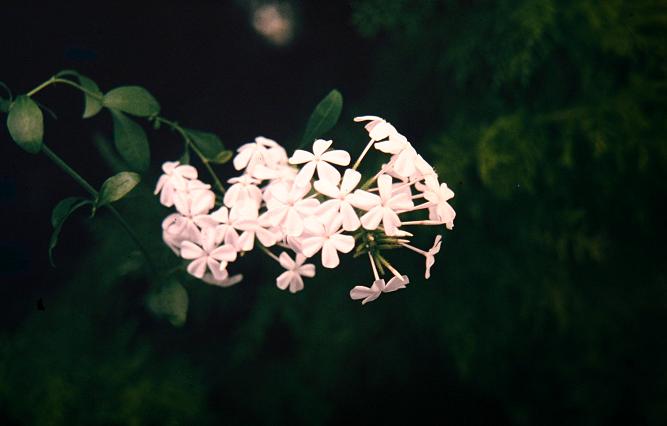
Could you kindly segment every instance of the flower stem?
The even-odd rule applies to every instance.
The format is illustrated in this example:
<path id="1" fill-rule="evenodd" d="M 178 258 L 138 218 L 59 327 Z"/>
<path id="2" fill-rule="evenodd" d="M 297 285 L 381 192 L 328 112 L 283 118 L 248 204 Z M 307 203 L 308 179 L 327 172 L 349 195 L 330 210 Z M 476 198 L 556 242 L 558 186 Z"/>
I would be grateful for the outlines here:
<path id="1" fill-rule="evenodd" d="M 280 263 L 280 259 L 267 248 L 261 244 L 258 244 L 258 245 L 262 251 L 274 260 Z"/>
<path id="2" fill-rule="evenodd" d="M 362 152 L 359 157 L 354 164 L 352 168 L 354 170 L 356 170 L 360 164 L 362 160 L 375 141 L 371 139 Z"/>
<path id="3" fill-rule="evenodd" d="M 155 116 L 154 120 L 167 125 L 171 127 L 171 129 L 177 131 L 182 137 L 186 143 L 187 146 L 192 149 L 199 158 L 213 179 L 216 189 L 223 194 L 226 192 L 224 186 L 211 166 L 209 161 L 203 154 L 199 148 L 194 144 L 185 130 L 177 123 L 160 116 Z"/>
<path id="4" fill-rule="evenodd" d="M 55 164 L 62 170 L 71 177 L 92 196 L 97 200 L 98 192 L 87 181 L 58 156 L 49 148 L 43 144 L 42 147 L 42 152 Z M 155 274 L 157 274 L 157 270 L 147 250 L 141 242 L 138 236 L 126 221 L 117 209 L 110 204 L 103 205 L 111 212 L 114 217 L 125 230 L 144 256 L 151 271 Z"/>

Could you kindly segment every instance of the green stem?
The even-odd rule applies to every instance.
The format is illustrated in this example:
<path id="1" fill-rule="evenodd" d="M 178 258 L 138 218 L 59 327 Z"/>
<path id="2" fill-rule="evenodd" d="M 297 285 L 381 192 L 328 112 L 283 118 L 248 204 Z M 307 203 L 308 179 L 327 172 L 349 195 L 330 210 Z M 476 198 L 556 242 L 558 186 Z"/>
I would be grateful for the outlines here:
<path id="1" fill-rule="evenodd" d="M 72 86 L 101 102 L 104 100 L 104 96 L 97 93 L 93 92 L 74 82 L 70 80 L 60 78 L 52 77 L 53 83 L 60 83 Z"/>
<path id="2" fill-rule="evenodd" d="M 26 94 L 29 98 L 43 89 L 56 82 L 56 77 L 51 77 L 50 79 L 42 83 L 30 91 Z"/>
<path id="3" fill-rule="evenodd" d="M 97 200 L 98 194 L 97 190 L 63 160 L 58 156 L 49 148 L 43 144 L 42 147 L 42 152 L 54 163 L 77 182 L 81 186 L 92 196 Z M 141 242 L 138 236 L 125 220 L 117 209 L 109 204 L 103 205 L 111 212 L 114 217 L 125 230 L 140 250 L 146 259 L 147 263 L 154 274 L 157 274 L 157 269 L 150 256 L 148 251 Z"/>
<path id="4" fill-rule="evenodd" d="M 225 193 L 225 189 L 222 183 L 210 164 L 208 160 L 192 141 L 186 131 L 177 123 L 156 115 L 155 120 L 171 127 L 171 129 L 177 131 L 185 141 L 187 146 L 192 149 L 199 158 L 213 179 L 216 189 L 223 194 Z"/>

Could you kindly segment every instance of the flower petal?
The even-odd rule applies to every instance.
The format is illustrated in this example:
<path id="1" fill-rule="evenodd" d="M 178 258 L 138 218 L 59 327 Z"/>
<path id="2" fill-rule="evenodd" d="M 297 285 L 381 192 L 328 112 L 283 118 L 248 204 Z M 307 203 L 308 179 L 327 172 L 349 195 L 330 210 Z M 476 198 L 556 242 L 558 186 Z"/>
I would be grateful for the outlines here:
<path id="1" fill-rule="evenodd" d="M 364 228 L 368 230 L 372 230 L 376 229 L 381 221 L 382 221 L 383 217 L 384 208 L 380 206 L 376 206 L 363 215 L 360 220 Z"/>
<path id="2" fill-rule="evenodd" d="M 201 257 L 205 255 L 205 253 L 201 247 L 195 244 L 190 241 L 183 241 L 181 244 L 181 257 L 185 259 L 196 259 Z"/>
<path id="3" fill-rule="evenodd" d="M 335 185 L 337 185 L 341 178 L 340 172 L 336 168 L 330 164 L 324 161 L 318 161 L 317 166 L 318 178 L 329 182 Z"/>
<path id="4" fill-rule="evenodd" d="M 334 243 L 331 239 L 324 242 L 322 247 L 322 251 L 321 255 L 322 265 L 327 268 L 336 268 L 339 264 L 339 257 Z"/>
<path id="5" fill-rule="evenodd" d="M 313 176 L 316 166 L 316 162 L 312 161 L 305 164 L 299 171 L 296 176 L 294 181 L 295 185 L 302 187 L 308 185 Z"/>
<path id="6" fill-rule="evenodd" d="M 196 277 L 201 279 L 203 277 L 207 267 L 207 262 L 206 264 L 207 258 L 205 257 L 201 257 L 194 260 L 187 266 L 187 271 L 192 275 Z"/>
<path id="7" fill-rule="evenodd" d="M 351 160 L 350 155 L 347 151 L 341 150 L 332 150 L 325 153 L 321 155 L 321 159 L 327 162 L 335 164 L 342 166 L 348 166 Z"/>
<path id="8" fill-rule="evenodd" d="M 328 140 L 318 139 L 313 144 L 313 154 L 317 157 L 321 156 L 332 144 L 333 142 L 332 140 Z"/>
<path id="9" fill-rule="evenodd" d="M 293 153 L 292 157 L 289 158 L 288 162 L 293 165 L 305 163 L 314 159 L 314 155 L 312 153 L 302 150 L 297 150 Z"/>
<path id="10" fill-rule="evenodd" d="M 340 193 L 347 195 L 357 186 L 360 181 L 361 177 L 361 173 L 355 170 L 351 169 L 346 169 L 343 176 L 342 181 L 340 188 Z"/>

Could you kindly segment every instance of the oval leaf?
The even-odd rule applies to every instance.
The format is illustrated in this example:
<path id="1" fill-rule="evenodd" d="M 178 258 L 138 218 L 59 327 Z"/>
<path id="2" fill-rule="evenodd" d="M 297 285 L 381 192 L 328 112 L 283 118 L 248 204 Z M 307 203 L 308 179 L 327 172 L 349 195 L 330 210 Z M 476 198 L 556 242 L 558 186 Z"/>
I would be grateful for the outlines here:
<path id="1" fill-rule="evenodd" d="M 334 89 L 317 104 L 308 121 L 302 142 L 302 145 L 310 144 L 316 139 L 321 137 L 332 128 L 334 127 L 338 120 L 342 111 L 343 99 L 341 94 L 338 90 Z"/>
<path id="2" fill-rule="evenodd" d="M 120 200 L 126 195 L 140 182 L 141 178 L 137 173 L 131 172 L 121 172 L 107 179 L 103 184 L 100 190 L 96 204 L 97 208 L 101 206 Z"/>
<path id="3" fill-rule="evenodd" d="M 12 139 L 22 148 L 30 153 L 36 154 L 41 150 L 44 131 L 43 115 L 38 105 L 29 97 L 25 95 L 19 95 L 10 107 L 9 114 L 7 120 L 7 126 Z"/>
<path id="4" fill-rule="evenodd" d="M 124 86 L 113 89 L 104 95 L 103 106 L 122 111 L 134 115 L 144 117 L 150 116 L 158 114 L 160 110 L 160 106 L 156 99 L 145 89 L 139 86 Z"/>
<path id="5" fill-rule="evenodd" d="M 182 285 L 174 280 L 170 280 L 164 287 L 148 296 L 147 303 L 149 309 L 156 315 L 167 319 L 173 325 L 179 327 L 183 325 L 186 321 L 189 302 L 187 292 Z"/>
<path id="6" fill-rule="evenodd" d="M 56 77 L 62 77 L 71 76 L 76 78 L 80 85 L 88 92 L 84 92 L 84 102 L 85 100 L 83 118 L 89 118 L 99 113 L 103 106 L 102 102 L 103 94 L 95 82 L 87 77 L 73 70 L 65 70 L 56 74 Z"/>
<path id="7" fill-rule="evenodd" d="M 142 127 L 119 111 L 111 110 L 113 119 L 114 129 L 114 141 L 116 148 L 121 156 L 129 165 L 134 170 L 141 172 L 145 171 L 148 167 L 150 160 L 150 152 L 147 138 L 145 132 Z"/>
<path id="8" fill-rule="evenodd" d="M 83 206 L 91 203 L 91 201 L 80 197 L 68 197 L 68 198 L 61 200 L 54 208 L 52 212 L 51 221 L 54 230 L 50 238 L 48 252 L 50 262 L 52 266 L 55 266 L 53 258 L 53 251 L 57 244 L 62 227 L 66 220 L 74 211 Z"/>
<path id="9" fill-rule="evenodd" d="M 212 133 L 189 129 L 185 129 L 188 135 L 196 146 L 208 160 L 213 160 L 224 150 L 224 146 L 219 137 Z"/>

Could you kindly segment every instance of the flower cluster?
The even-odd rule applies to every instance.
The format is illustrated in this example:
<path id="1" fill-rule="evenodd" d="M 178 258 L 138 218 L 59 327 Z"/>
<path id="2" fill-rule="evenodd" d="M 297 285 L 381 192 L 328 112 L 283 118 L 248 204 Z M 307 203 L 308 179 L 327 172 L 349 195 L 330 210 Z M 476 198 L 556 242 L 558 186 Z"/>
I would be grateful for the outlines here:
<path id="1" fill-rule="evenodd" d="M 277 287 L 294 293 L 304 289 L 303 277 L 313 277 L 315 273 L 314 259 L 318 257 L 323 268 L 336 268 L 340 263 L 340 254 L 368 255 L 375 280 L 370 287 L 356 286 L 350 291 L 350 297 L 365 304 L 376 299 L 382 294 L 405 288 L 409 281 L 383 255 L 384 251 L 405 248 L 425 257 L 425 278 L 428 278 L 441 244 L 441 235 L 437 236 L 432 249 L 422 250 L 410 244 L 411 233 L 404 228 L 417 225 L 442 225 L 452 230 L 455 212 L 448 202 L 455 195 L 444 183 L 440 183 L 434 170 L 395 127 L 378 116 L 355 117 L 356 122 L 365 122 L 370 141 L 352 167 L 349 152 L 332 148 L 332 140 L 314 140 L 312 151 L 296 150 L 289 158 L 285 149 L 273 140 L 261 137 L 240 147 L 233 161 L 234 168 L 243 174 L 228 180 L 230 185 L 224 194 L 215 194 L 210 186 L 200 181 L 195 167 L 174 162 L 165 163 L 155 191 L 163 205 L 176 208 L 162 223 L 164 242 L 179 256 L 189 261 L 187 272 L 208 283 L 223 286 L 233 285 L 241 280 L 241 275 L 229 276 L 228 267 L 242 254 L 257 248 L 279 263 L 286 270 L 276 278 Z M 388 161 L 362 184 L 362 175 L 357 169 L 371 148 L 389 155 Z M 414 218 L 421 210 L 428 213 L 427 218 Z M 387 282 L 381 277 L 386 271 L 392 276 Z M 275 249 L 282 250 L 279 255 L 273 254 Z"/>

